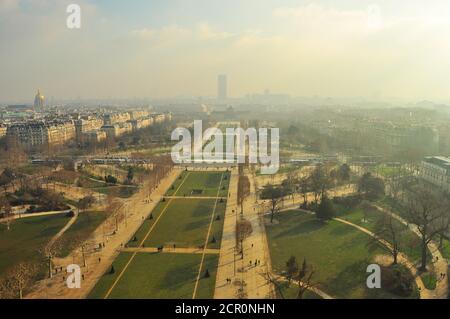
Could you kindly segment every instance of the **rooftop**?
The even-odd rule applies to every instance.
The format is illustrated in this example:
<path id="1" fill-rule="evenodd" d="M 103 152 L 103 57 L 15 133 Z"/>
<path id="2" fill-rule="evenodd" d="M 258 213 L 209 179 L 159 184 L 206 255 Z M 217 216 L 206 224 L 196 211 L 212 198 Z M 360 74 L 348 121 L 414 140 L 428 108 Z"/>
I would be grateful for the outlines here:
<path id="1" fill-rule="evenodd" d="M 427 157 L 423 160 L 426 162 L 437 165 L 448 170 L 450 170 L 450 158 L 442 156 L 433 156 L 431 157 Z"/>

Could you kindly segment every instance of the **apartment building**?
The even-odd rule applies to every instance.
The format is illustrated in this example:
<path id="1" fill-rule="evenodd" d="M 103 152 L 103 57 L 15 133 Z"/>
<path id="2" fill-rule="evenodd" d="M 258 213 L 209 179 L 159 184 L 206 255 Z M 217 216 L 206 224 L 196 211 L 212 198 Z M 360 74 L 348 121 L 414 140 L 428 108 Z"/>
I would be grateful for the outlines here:
<path id="1" fill-rule="evenodd" d="M 7 134 L 16 140 L 18 144 L 28 150 L 48 146 L 53 146 L 62 145 L 75 138 L 75 126 L 72 120 L 68 120 L 66 121 L 52 121 L 54 122 L 37 121 L 17 123 L 10 125 L 7 129 Z"/>
<path id="2" fill-rule="evenodd" d="M 112 125 L 106 125 L 102 126 L 102 130 L 106 133 L 106 137 L 109 139 L 112 138 L 116 138 L 121 136 L 127 133 L 131 133 L 133 131 L 133 127 L 131 123 L 129 122 L 126 122 L 122 123 L 116 123 Z"/>
<path id="3" fill-rule="evenodd" d="M 420 167 L 419 176 L 425 180 L 437 186 L 446 192 L 450 192 L 450 158 L 441 156 L 433 156 L 424 158 L 422 162 Z"/>
<path id="4" fill-rule="evenodd" d="M 75 120 L 76 135 L 76 139 L 77 143 L 81 144 L 85 142 L 83 138 L 87 135 L 85 133 L 89 132 L 98 131 L 104 124 L 104 123 L 103 119 L 98 117 L 92 116 L 87 116 L 82 118 Z"/>
<path id="5" fill-rule="evenodd" d="M 112 113 L 106 114 L 103 116 L 104 120 L 104 125 L 112 125 L 126 122 L 132 119 L 131 116 L 130 112 L 122 112 L 120 113 Z"/>

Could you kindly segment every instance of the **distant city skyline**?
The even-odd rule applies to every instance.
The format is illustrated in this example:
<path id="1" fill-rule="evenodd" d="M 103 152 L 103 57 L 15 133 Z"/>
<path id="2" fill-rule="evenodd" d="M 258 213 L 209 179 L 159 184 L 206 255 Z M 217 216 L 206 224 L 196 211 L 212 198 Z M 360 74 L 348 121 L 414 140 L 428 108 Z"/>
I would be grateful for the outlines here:
<path id="1" fill-rule="evenodd" d="M 217 79 L 218 83 L 217 99 L 220 101 L 223 101 L 227 99 L 228 97 L 228 82 L 227 75 L 223 74 L 219 74 Z"/>
<path id="2" fill-rule="evenodd" d="M 66 6 L 74 1 L 58 0 L 5 0 L 0 3 L 0 68 L 0 101 L 33 103 L 31 98 L 39 87 L 48 99 L 139 98 L 164 98 L 182 96 L 217 96 L 217 74 L 226 74 L 231 81 L 227 84 L 228 97 L 243 97 L 269 88 L 271 92 L 299 96 L 388 98 L 395 97 L 411 101 L 430 100 L 437 101 L 450 100 L 447 79 L 450 72 L 450 46 L 446 43 L 450 33 L 450 2 L 442 0 L 433 1 L 433 7 L 425 0 L 398 1 L 376 0 L 343 0 L 338 2 L 327 0 L 256 0 L 240 1 L 198 0 L 193 2 L 180 0 L 154 1 L 136 0 L 132 2 L 88 0 L 75 1 L 82 8 L 82 26 L 80 30 L 69 30 L 66 26 Z"/>

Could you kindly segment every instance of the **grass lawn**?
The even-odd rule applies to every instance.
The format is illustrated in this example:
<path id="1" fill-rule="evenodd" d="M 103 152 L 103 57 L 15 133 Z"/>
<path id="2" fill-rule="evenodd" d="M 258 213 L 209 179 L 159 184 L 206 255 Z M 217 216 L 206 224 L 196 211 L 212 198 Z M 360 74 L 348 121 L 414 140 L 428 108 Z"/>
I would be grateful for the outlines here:
<path id="1" fill-rule="evenodd" d="M 129 248 L 130 247 L 135 247 L 139 245 L 146 235 L 161 213 L 169 203 L 169 200 L 168 200 L 164 202 L 161 202 L 155 207 L 151 213 L 152 218 L 147 218 L 143 223 L 139 229 L 137 231 L 133 237 L 136 237 L 136 241 L 133 240 L 134 238 L 128 243 Z"/>
<path id="2" fill-rule="evenodd" d="M 446 239 L 444 239 L 443 242 L 442 249 L 441 247 L 441 252 L 444 258 L 450 259 L 450 241 Z"/>
<path id="3" fill-rule="evenodd" d="M 210 222 L 215 200 L 185 199 L 174 199 L 170 204 L 148 238 L 144 243 L 146 247 L 156 247 L 160 245 L 170 245 L 175 244 L 179 247 L 196 247 L 204 244 L 207 232 Z"/>
<path id="4" fill-rule="evenodd" d="M 224 200 L 223 202 L 217 201 L 217 206 L 216 208 L 214 220 L 211 229 L 211 231 L 207 248 L 214 249 L 219 249 L 220 247 L 221 240 L 223 231 L 223 226 L 226 207 L 226 201 Z M 211 242 L 213 237 L 215 238 L 216 242 L 214 243 Z M 219 220 L 217 220 L 217 216 L 221 216 Z"/>
<path id="5" fill-rule="evenodd" d="M 196 279 L 201 258 L 200 254 L 141 253 L 137 253 L 135 257 L 122 277 L 113 290 L 109 298 L 134 298 L 163 299 L 167 298 L 184 299 L 188 299 L 192 298 Z M 115 273 L 111 274 L 108 273 L 103 276 L 90 294 L 88 298 L 103 298 L 131 256 L 131 253 L 121 253 L 114 263 Z M 198 286 L 197 295 L 198 298 L 212 298 L 215 284 L 215 274 L 212 270 L 217 263 L 217 256 L 206 256 L 204 267 L 209 267 L 210 277 L 201 279 Z"/>
<path id="6" fill-rule="evenodd" d="M 153 219 L 147 218 L 128 244 L 129 247 L 135 247 L 140 244 L 163 210 L 165 215 L 161 217 L 144 244 L 147 247 L 156 247 L 162 245 L 171 245 L 176 244 L 177 247 L 196 247 L 204 244 L 204 243 L 214 207 L 215 200 L 211 199 L 204 200 L 198 199 L 173 199 L 172 201 L 160 202 L 152 212 Z M 220 220 L 213 220 L 208 248 L 220 248 L 220 243 L 222 235 L 225 207 L 226 209 L 226 201 L 222 202 L 218 201 L 216 209 L 215 216 L 220 216 Z M 210 243 L 214 235 L 217 243 Z M 136 241 L 133 240 L 136 236 Z"/>
<path id="7" fill-rule="evenodd" d="M 339 217 L 363 227 L 373 232 L 376 232 L 376 227 L 375 225 L 378 219 L 383 216 L 383 213 L 373 208 L 363 208 L 359 206 L 352 208 L 343 207 L 336 205 Z M 403 253 L 405 253 L 412 262 L 419 262 L 421 258 L 420 239 L 411 231 L 407 227 L 394 219 L 394 223 L 404 230 L 401 248 L 400 248 Z M 385 239 L 389 241 L 389 238 L 383 238 Z"/>
<path id="8" fill-rule="evenodd" d="M 426 288 L 430 290 L 434 290 L 435 289 L 437 284 L 437 280 L 434 274 L 428 272 L 426 273 L 421 274 L 421 277 Z"/>
<path id="9" fill-rule="evenodd" d="M 43 165 L 30 164 L 26 164 L 26 165 L 19 167 L 17 170 L 21 173 L 29 175 L 32 175 L 40 173 L 49 173 L 53 171 L 53 168 L 49 166 Z"/>
<path id="10" fill-rule="evenodd" d="M 330 221 L 326 224 L 319 221 L 313 216 L 299 211 L 290 211 L 277 215 L 278 224 L 266 226 L 273 268 L 275 272 L 282 273 L 285 269 L 285 263 L 291 256 L 295 256 L 300 264 L 305 257 L 307 262 L 313 265 L 315 272 L 314 281 L 318 283 L 318 288 L 333 296 L 340 298 L 392 298 L 396 296 L 382 289 L 367 289 L 366 284 L 367 275 L 366 270 L 368 265 L 373 263 L 376 255 L 385 253 L 381 248 L 371 249 L 367 247 L 369 236 L 347 225 L 334 221 Z"/>
<path id="11" fill-rule="evenodd" d="M 64 214 L 59 215 L 43 216 L 25 218 L 17 220 L 13 222 L 8 232 L 4 224 L 0 224 L 0 277 L 5 270 L 17 263 L 22 261 L 41 262 L 42 259 L 38 252 L 60 229 L 66 225 L 69 220 Z"/>
<path id="12" fill-rule="evenodd" d="M 80 213 L 77 219 L 73 225 L 65 232 L 61 239 L 63 243 L 63 248 L 60 254 L 61 257 L 66 257 L 75 247 L 70 243 L 73 243 L 75 238 L 79 237 L 85 241 L 106 218 L 108 214 L 103 211 L 89 211 Z"/>
<path id="13" fill-rule="evenodd" d="M 223 174 L 224 176 L 220 192 L 219 191 L 219 196 L 226 196 L 230 173 L 221 171 L 213 172 L 185 171 L 180 176 L 181 178 L 177 179 L 171 188 L 166 194 L 169 196 L 194 196 L 213 197 L 217 196 L 218 188 Z M 183 183 L 179 189 L 178 188 L 182 182 Z M 196 190 L 200 191 L 197 194 Z"/>

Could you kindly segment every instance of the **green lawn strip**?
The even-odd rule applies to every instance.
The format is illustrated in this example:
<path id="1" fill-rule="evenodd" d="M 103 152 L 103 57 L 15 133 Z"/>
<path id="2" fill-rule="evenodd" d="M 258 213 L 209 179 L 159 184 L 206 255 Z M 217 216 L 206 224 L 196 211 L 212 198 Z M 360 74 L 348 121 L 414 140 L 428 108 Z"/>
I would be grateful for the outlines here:
<path id="1" fill-rule="evenodd" d="M 210 255 L 205 255 L 203 266 L 201 272 L 201 276 L 197 288 L 196 299 L 211 299 L 214 297 L 215 283 L 216 276 L 218 265 L 219 255 L 208 254 Z M 209 277 L 205 277 L 206 271 L 208 269 Z"/>
<path id="2" fill-rule="evenodd" d="M 0 223 L 0 277 L 5 270 L 19 262 L 24 261 L 43 264 L 43 260 L 38 251 L 46 245 L 52 237 L 58 233 L 67 223 L 71 219 L 64 214 L 58 215 L 30 217 L 13 221 L 10 230 L 6 230 L 6 226 Z M 40 274 L 46 273 L 44 268 Z"/>
<path id="3" fill-rule="evenodd" d="M 449 259 L 450 259 L 450 240 L 446 239 L 444 239 L 442 245 L 441 249 L 440 250 L 444 258 Z M 438 239 L 437 237 L 436 242 L 439 243 L 439 238 Z"/>
<path id="4" fill-rule="evenodd" d="M 421 274 L 421 276 L 422 280 L 426 288 L 430 290 L 434 290 L 436 287 L 437 281 L 436 276 L 432 273 L 429 272 Z"/>
<path id="5" fill-rule="evenodd" d="M 166 202 L 162 202 L 158 203 L 151 213 L 152 218 L 150 218 L 150 214 L 133 236 L 127 246 L 130 247 L 137 247 L 144 238 L 161 213 L 168 204 L 169 206 L 169 200 L 164 201 Z"/>
<path id="6" fill-rule="evenodd" d="M 106 294 L 117 278 L 122 270 L 130 259 L 133 253 L 121 252 L 118 256 L 107 270 L 96 284 L 92 291 L 88 294 L 88 299 L 103 299 Z M 112 266 L 114 269 L 114 273 L 110 272 Z"/>
<path id="7" fill-rule="evenodd" d="M 222 197 L 227 198 L 228 194 L 228 193 L 230 178 L 231 175 L 230 172 L 223 172 L 222 184 L 221 184 L 218 197 Z"/>
<path id="8" fill-rule="evenodd" d="M 32 175 L 33 175 L 44 172 L 51 172 L 55 170 L 52 167 L 44 165 L 29 164 L 25 164 L 27 165 L 22 166 L 17 169 L 17 171 L 23 174 Z"/>
<path id="9" fill-rule="evenodd" d="M 221 177 L 224 172 L 220 171 L 216 172 L 210 172 L 192 171 L 188 176 L 182 186 L 178 189 L 179 184 L 175 183 L 173 187 L 171 187 L 178 190 L 176 193 L 172 194 L 172 189 L 167 193 L 168 195 L 181 196 L 188 196 L 211 197 L 216 197 Z"/>
<path id="10" fill-rule="evenodd" d="M 376 255 L 386 253 L 380 248 L 368 249 L 367 244 L 371 237 L 347 225 L 335 221 L 331 221 L 325 224 L 317 220 L 314 216 L 296 211 L 282 213 L 277 216 L 279 223 L 266 226 L 272 263 L 275 272 L 282 273 L 285 269 L 285 263 L 291 256 L 295 256 L 300 264 L 305 257 L 307 262 L 313 265 L 315 272 L 314 281 L 318 283 L 318 288 L 333 296 L 341 298 L 392 298 L 392 294 L 382 289 L 367 289 L 366 284 L 367 275 L 366 270 L 368 265 L 373 263 Z"/>
<path id="11" fill-rule="evenodd" d="M 220 199 L 217 203 L 217 205 L 213 222 L 209 239 L 209 244 L 208 242 L 207 248 L 214 249 L 219 249 L 220 247 L 222 236 L 224 219 L 226 207 L 226 201 L 220 202 Z M 215 243 L 212 242 L 213 238 L 215 239 Z M 217 216 L 221 217 L 219 218 L 221 219 L 217 220 Z"/>
<path id="12" fill-rule="evenodd" d="M 130 264 L 126 271 L 111 293 L 109 298 L 135 298 L 158 299 L 174 298 L 175 299 L 191 299 L 194 287 L 201 255 L 197 254 L 152 253 L 138 253 Z M 108 285 L 106 285 L 105 294 L 116 278 L 108 279 Z M 106 273 L 104 277 L 111 276 Z M 116 269 L 116 273 L 121 271 Z"/>
<path id="13" fill-rule="evenodd" d="M 174 182 L 167 192 L 166 191 L 166 196 L 173 196 L 180 185 L 184 181 L 186 176 L 189 172 L 184 170 Z"/>
<path id="14" fill-rule="evenodd" d="M 173 199 L 162 218 L 161 218 L 151 234 L 144 243 L 146 247 L 156 247 L 162 245 L 171 245 L 175 244 L 178 247 L 197 247 L 204 244 L 214 206 L 215 199 L 206 200 L 204 199 Z"/>
<path id="15" fill-rule="evenodd" d="M 73 225 L 64 233 L 60 240 L 62 241 L 63 245 L 62 250 L 58 256 L 65 257 L 75 248 L 72 244 L 76 238 L 80 238 L 84 241 L 94 232 L 107 217 L 107 213 L 103 211 L 89 211 L 80 213 L 77 219 Z"/>

